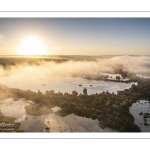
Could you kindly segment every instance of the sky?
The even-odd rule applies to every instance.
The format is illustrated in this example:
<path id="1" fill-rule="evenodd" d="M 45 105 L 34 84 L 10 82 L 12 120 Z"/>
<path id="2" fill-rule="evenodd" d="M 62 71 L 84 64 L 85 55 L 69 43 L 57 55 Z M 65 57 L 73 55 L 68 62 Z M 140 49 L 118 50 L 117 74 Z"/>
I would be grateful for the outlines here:
<path id="1" fill-rule="evenodd" d="M 150 55 L 150 18 L 0 18 L 0 55 L 17 55 L 22 54 L 31 55 L 35 54 L 54 55 L 117 55 Z M 43 52 L 37 52 L 39 51 L 44 51 Z"/>

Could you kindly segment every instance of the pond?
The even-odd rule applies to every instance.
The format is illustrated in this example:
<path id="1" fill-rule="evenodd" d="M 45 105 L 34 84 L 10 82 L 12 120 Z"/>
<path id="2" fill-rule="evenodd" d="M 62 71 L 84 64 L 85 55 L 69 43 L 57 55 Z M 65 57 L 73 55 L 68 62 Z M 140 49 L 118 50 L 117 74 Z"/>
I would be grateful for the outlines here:
<path id="1" fill-rule="evenodd" d="M 150 132 L 150 125 L 149 127 L 150 123 L 150 116 L 147 114 L 150 114 L 150 104 L 148 100 L 139 100 L 135 103 L 133 103 L 129 110 L 129 111 L 132 115 L 134 118 L 134 123 L 138 126 L 140 127 L 142 133 L 143 132 Z M 147 115 L 147 116 L 145 115 L 146 113 Z"/>
<path id="2" fill-rule="evenodd" d="M 27 90 L 29 89 L 37 92 L 39 89 L 41 92 L 45 92 L 47 90 L 54 90 L 55 92 L 59 92 L 66 93 L 64 92 L 72 93 L 73 90 L 75 90 L 79 93 L 83 93 L 83 89 L 86 88 L 89 95 L 90 94 L 100 93 L 104 91 L 106 92 L 108 89 L 108 92 L 112 93 L 113 92 L 116 94 L 118 90 L 122 90 L 130 88 L 132 84 L 138 84 L 136 83 L 128 83 L 110 82 L 111 81 L 106 82 L 104 81 L 88 80 L 84 78 L 65 77 L 51 76 L 47 76 L 43 78 L 42 79 L 42 75 L 37 77 L 35 76 L 26 76 L 23 74 L 15 75 L 15 74 L 8 76 L 4 76 L 0 78 L 0 83 L 4 84 L 11 88 L 17 88 Z"/>
<path id="3" fill-rule="evenodd" d="M 20 128 L 26 132 L 118 132 L 109 128 L 102 129 L 99 125 L 99 121 L 97 119 L 95 120 L 89 119 L 91 118 L 81 117 L 74 114 L 70 114 L 64 117 L 59 116 L 54 113 L 60 109 L 59 107 L 52 107 L 53 113 L 37 116 L 33 116 L 26 113 L 26 111 L 25 106 L 30 105 L 34 102 L 30 101 L 25 101 L 22 99 L 17 100 L 17 101 L 12 98 L 10 98 L 3 101 L 0 101 L 0 109 L 3 115 L 8 116 L 14 117 L 16 118 L 15 122 L 19 122 L 21 123 Z M 45 128 L 48 127 L 51 129 L 49 131 L 45 131 Z"/>

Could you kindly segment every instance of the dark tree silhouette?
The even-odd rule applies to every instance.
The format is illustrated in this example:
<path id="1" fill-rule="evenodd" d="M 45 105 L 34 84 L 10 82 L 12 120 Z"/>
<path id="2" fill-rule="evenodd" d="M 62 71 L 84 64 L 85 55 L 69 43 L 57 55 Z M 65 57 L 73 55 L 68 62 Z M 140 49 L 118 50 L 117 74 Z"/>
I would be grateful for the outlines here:
<path id="1" fill-rule="evenodd" d="M 116 76 L 116 80 L 120 81 L 120 76 Z"/>
<path id="2" fill-rule="evenodd" d="M 72 91 L 72 95 L 77 96 L 78 94 L 78 92 L 76 91 Z"/>
<path id="3" fill-rule="evenodd" d="M 83 90 L 83 94 L 86 95 L 87 95 L 87 89 L 85 87 Z"/>

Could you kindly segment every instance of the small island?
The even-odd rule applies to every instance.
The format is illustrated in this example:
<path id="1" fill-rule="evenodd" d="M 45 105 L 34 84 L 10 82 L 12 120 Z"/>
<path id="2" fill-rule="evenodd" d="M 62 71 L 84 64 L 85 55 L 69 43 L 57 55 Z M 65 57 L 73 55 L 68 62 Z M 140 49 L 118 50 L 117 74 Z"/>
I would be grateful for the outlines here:
<path id="1" fill-rule="evenodd" d="M 45 114 L 48 114 L 53 112 L 51 108 L 44 106 L 46 105 L 42 105 L 38 104 L 38 105 L 33 104 L 31 105 L 25 106 L 26 112 L 26 113 L 30 115 L 37 116 Z"/>

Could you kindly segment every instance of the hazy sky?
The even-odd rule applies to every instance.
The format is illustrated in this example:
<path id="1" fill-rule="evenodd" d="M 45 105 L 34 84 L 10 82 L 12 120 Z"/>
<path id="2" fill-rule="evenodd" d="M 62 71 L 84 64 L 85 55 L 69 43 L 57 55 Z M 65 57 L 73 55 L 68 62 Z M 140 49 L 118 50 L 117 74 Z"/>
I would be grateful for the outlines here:
<path id="1" fill-rule="evenodd" d="M 18 48 L 25 38 L 28 39 L 28 37 L 36 37 L 42 44 L 46 50 L 45 54 L 52 55 L 56 54 L 57 55 L 120 55 L 124 54 L 131 55 L 150 55 L 150 18 L 0 18 L 0 55 L 18 55 Z M 31 44 L 31 46 L 34 50 L 38 44 L 27 42 L 24 44 L 24 48 L 28 48 Z"/>

